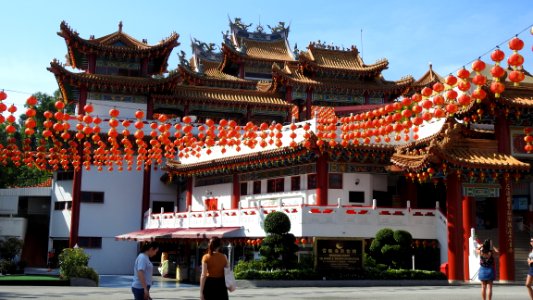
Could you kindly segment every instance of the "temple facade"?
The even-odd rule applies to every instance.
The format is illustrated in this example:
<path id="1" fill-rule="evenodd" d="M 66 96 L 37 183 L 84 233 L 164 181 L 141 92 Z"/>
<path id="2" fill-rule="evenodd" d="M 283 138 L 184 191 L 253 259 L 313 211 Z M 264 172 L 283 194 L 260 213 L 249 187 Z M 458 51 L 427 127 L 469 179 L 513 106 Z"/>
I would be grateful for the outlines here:
<path id="1" fill-rule="evenodd" d="M 190 140 L 215 129 L 219 138 L 228 138 L 229 144 L 210 145 L 207 141 L 199 148 L 178 147 L 175 156 L 155 159 L 147 165 L 131 159 L 115 166 L 94 160 L 72 171 L 57 171 L 52 189 L 52 202 L 71 202 L 61 210 L 52 210 L 49 249 L 80 245 L 91 255 L 91 264 L 101 274 L 130 274 L 138 243 L 122 241 L 160 240 L 164 251 L 170 253 L 177 279 L 195 281 L 199 275 L 199 256 L 209 236 L 224 238 L 231 261 L 253 258 L 264 235 L 263 218 L 273 211 L 283 211 L 288 215 L 300 246 L 300 255 L 318 257 L 322 250 L 322 242 L 357 242 L 354 253 L 363 253 L 378 230 L 384 228 L 401 229 L 410 232 L 415 240 L 436 249 L 435 270 L 442 264 L 450 281 L 469 281 L 475 273 L 470 266 L 474 236 L 493 239 L 500 249 L 499 276 L 500 281 L 515 280 L 515 251 L 528 246 L 532 182 L 529 162 L 532 156 L 523 150 L 523 127 L 531 126 L 533 80 L 528 76 L 518 87 L 504 81 L 508 89 L 499 97 L 489 93 L 488 100 L 464 104 L 454 113 L 417 122 L 416 130 L 369 122 L 367 127 L 379 134 L 368 135 L 355 125 L 360 117 L 396 110 L 399 96 L 407 98 L 445 79 L 430 69 L 416 82 L 410 75 L 395 81 L 386 81 L 381 73 L 389 66 L 387 59 L 366 65 L 356 47 L 344 48 L 311 41 L 305 51 L 289 44 L 289 28 L 282 22 L 266 30 L 260 25 L 254 28 L 237 19 L 231 20 L 220 47 L 192 39 L 192 58 L 181 52 L 179 66 L 168 71 L 167 59 L 179 42 L 175 32 L 155 46 L 137 40 L 123 32 L 121 23 L 117 32 L 98 38 L 83 39 L 64 22 L 58 34 L 66 41 L 68 53 L 65 65 L 54 59 L 48 69 L 55 75 L 64 101 L 77 105 L 76 114 L 84 115 L 87 104 L 106 122 L 109 109 L 120 109 L 120 121 L 141 121 L 154 131 L 162 120 L 171 120 L 176 126 L 168 129 L 169 136 L 178 132 L 177 127 L 189 126 Z M 246 132 L 241 144 L 232 144 L 231 136 Z M 96 147 L 96 140 L 80 145 L 79 153 L 83 153 L 83 147 Z M 109 132 L 109 124 L 101 122 L 101 132 Z M 142 129 L 151 144 L 150 135 L 150 129 Z"/>

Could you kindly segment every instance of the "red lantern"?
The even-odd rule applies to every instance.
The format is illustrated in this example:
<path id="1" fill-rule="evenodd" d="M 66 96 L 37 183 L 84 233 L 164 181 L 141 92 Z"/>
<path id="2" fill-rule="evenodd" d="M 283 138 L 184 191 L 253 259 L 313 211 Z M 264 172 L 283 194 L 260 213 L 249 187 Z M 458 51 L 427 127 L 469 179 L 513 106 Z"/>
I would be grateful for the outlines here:
<path id="1" fill-rule="evenodd" d="M 521 50 L 524 46 L 524 42 L 520 39 L 517 37 L 515 37 L 509 41 L 509 48 L 512 50 L 517 51 Z"/>
<path id="2" fill-rule="evenodd" d="M 6 99 L 7 97 L 7 95 L 4 91 L 3 89 L 1 92 L 0 90 L 0 101 L 2 101 Z"/>
<path id="3" fill-rule="evenodd" d="M 491 58 L 494 62 L 498 62 L 502 61 L 505 57 L 505 53 L 503 51 L 498 48 L 491 53 Z"/>

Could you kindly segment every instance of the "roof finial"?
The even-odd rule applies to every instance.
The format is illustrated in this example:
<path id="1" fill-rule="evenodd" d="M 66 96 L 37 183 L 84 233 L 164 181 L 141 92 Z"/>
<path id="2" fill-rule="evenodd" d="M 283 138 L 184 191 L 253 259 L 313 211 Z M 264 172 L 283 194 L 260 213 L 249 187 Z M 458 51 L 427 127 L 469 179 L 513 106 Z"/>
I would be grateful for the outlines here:
<path id="1" fill-rule="evenodd" d="M 430 62 L 432 61 L 428 62 L 429 66 L 429 69 L 432 70 L 432 62 Z"/>
<path id="2" fill-rule="evenodd" d="M 117 31 L 122 32 L 122 29 L 123 25 L 122 21 L 119 21 L 119 26 L 118 24 L 119 30 Z"/>

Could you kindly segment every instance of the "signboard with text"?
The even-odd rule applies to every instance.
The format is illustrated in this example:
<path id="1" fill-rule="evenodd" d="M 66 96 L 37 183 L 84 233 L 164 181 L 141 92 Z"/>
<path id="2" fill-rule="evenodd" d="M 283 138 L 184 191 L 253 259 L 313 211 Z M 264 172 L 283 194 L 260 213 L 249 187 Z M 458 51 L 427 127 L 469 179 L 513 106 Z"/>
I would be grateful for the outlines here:
<path id="1" fill-rule="evenodd" d="M 342 272 L 343 273 L 354 273 L 360 271 L 362 268 L 363 240 L 341 239 L 317 239 L 316 244 L 316 270 L 322 274 L 329 274 Z"/>

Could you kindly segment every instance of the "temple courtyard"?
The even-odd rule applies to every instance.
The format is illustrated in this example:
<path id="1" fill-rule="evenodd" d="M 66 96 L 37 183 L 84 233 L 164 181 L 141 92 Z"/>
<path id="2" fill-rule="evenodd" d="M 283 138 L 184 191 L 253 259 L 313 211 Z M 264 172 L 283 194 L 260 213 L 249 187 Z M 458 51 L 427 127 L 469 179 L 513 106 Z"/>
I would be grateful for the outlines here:
<path id="1" fill-rule="evenodd" d="M 358 287 L 293 287 L 277 288 L 271 287 L 255 288 L 241 288 L 230 294 L 230 299 L 381 299 L 438 300 L 459 299 L 464 300 L 480 298 L 480 285 L 467 284 L 456 286 L 380 286 Z M 0 299 L 53 299 L 57 300 L 66 299 L 132 299 L 130 289 L 124 286 L 118 287 L 100 287 L 96 288 L 84 287 L 55 287 L 1 286 L 0 291 Z M 154 287 L 151 294 L 153 299 L 198 299 L 199 287 L 194 285 L 179 285 L 172 287 Z M 500 285 L 496 284 L 493 291 L 493 299 L 528 299 L 527 291 L 523 285 Z"/>

